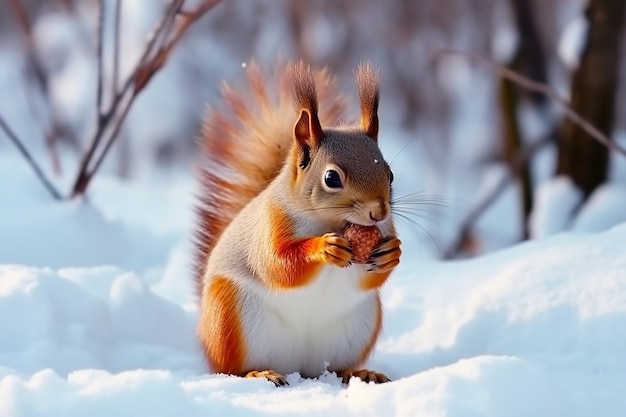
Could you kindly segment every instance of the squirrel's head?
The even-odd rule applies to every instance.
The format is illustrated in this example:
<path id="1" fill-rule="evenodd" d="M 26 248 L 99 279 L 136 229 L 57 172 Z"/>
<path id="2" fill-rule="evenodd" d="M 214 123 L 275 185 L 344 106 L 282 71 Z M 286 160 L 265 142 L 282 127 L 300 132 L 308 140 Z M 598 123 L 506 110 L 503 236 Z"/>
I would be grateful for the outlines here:
<path id="1" fill-rule="evenodd" d="M 378 130 L 378 77 L 370 65 L 360 65 L 355 76 L 360 97 L 361 121 L 359 128 L 322 128 L 317 113 L 317 100 L 314 82 L 309 67 L 301 63 L 293 67 L 295 94 L 299 110 L 299 117 L 294 126 L 291 170 L 296 200 L 303 204 L 302 209 L 310 212 L 333 228 L 340 229 L 348 222 L 368 226 L 386 221 L 390 215 L 391 187 L 393 175 L 377 144 Z"/>

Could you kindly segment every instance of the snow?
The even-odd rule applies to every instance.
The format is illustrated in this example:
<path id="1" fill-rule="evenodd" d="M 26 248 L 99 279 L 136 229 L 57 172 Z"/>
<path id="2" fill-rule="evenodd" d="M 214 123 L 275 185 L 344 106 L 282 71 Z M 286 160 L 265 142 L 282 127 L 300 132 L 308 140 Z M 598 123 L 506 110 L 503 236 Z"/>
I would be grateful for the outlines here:
<path id="1" fill-rule="evenodd" d="M 623 209 L 626 202 L 626 190 L 623 186 L 611 184 L 603 184 L 596 189 L 585 203 L 572 226 L 572 230 L 591 232 L 606 230 L 616 224 L 626 222 L 626 210 Z"/>
<path id="2" fill-rule="evenodd" d="M 594 191 L 584 203 L 582 193 L 568 177 L 558 176 L 541 184 L 535 194 L 535 206 L 529 220 L 530 234 L 531 238 L 541 238 L 553 235 L 568 230 L 587 232 L 598 232 L 607 230 L 616 225 L 626 222 L 626 190 L 622 184 L 616 183 L 607 183 L 600 186 Z M 579 208 L 576 215 L 572 214 Z"/>
<path id="3" fill-rule="evenodd" d="M 547 181 L 540 185 L 535 193 L 535 206 L 529 220 L 530 236 L 534 238 L 539 238 L 549 236 L 569 229 L 574 211 L 581 203 L 583 198 L 582 193 L 568 177 L 560 176 Z"/>
<path id="4" fill-rule="evenodd" d="M 448 138 L 439 159 L 423 140 L 438 131 L 432 126 L 420 126 L 420 134 L 394 127 L 394 114 L 403 114 L 392 94 L 383 93 L 381 145 L 394 169 L 398 197 L 417 192 L 424 202 L 414 215 L 424 227 L 397 221 L 403 248 L 402 263 L 383 289 L 385 316 L 383 334 L 367 366 L 390 376 L 394 382 L 377 386 L 355 380 L 345 387 L 333 373 L 309 381 L 296 374 L 287 375 L 290 386 L 278 389 L 266 381 L 211 374 L 194 336 L 198 309 L 190 267 L 193 196 L 198 192 L 192 180 L 192 167 L 158 171 L 147 154 L 156 154 L 158 146 L 193 136 L 201 103 L 216 91 L 217 78 L 236 78 L 250 55 L 265 63 L 274 61 L 276 52 L 294 49 L 281 14 L 241 4 L 232 5 L 239 21 L 271 23 L 236 54 L 222 33 L 188 39 L 134 106 L 123 129 L 133 161 L 132 182 L 113 177 L 107 167 L 96 177 L 85 198 L 63 203 L 52 200 L 11 146 L 0 141 L 0 416 L 204 416 L 209 415 L 394 416 L 622 416 L 626 407 L 626 336 L 622 330 L 626 325 L 626 190 L 626 162 L 612 153 L 610 182 L 597 189 L 574 216 L 570 215 L 581 203 L 580 192 L 565 178 L 552 178 L 555 148 L 546 146 L 532 164 L 538 186 L 530 226 L 531 241 L 470 260 L 437 262 L 430 239 L 442 250 L 469 208 L 494 187 L 506 172 L 501 164 L 483 164 L 494 144 L 493 81 L 480 69 L 453 58 L 439 61 L 435 80 L 452 101 Z M 51 97 L 61 117 L 84 139 L 91 135 L 94 95 L 93 8 L 86 3 L 76 10 L 85 20 L 81 25 L 63 15 L 45 14 L 34 23 L 37 44 L 49 70 Z M 25 61 L 17 46 L 3 42 L 0 46 L 0 86 L 7 92 L 0 101 L 0 111 L 32 150 L 47 172 L 50 157 L 43 151 L 40 127 L 47 115 L 30 111 L 23 76 Z M 513 182 L 475 224 L 472 231 L 486 252 L 509 246 L 521 238 L 519 187 Z M 124 1 L 121 76 L 130 72 L 163 5 Z M 304 29 L 303 47 L 318 61 L 333 57 L 333 44 L 345 44 L 347 32 L 320 13 Z M 497 61 L 506 61 L 517 42 L 506 7 L 498 4 L 488 50 Z M 575 66 L 586 28 L 581 15 L 570 22 L 559 43 L 559 56 L 569 66 Z M 442 43 L 439 35 L 426 25 L 411 46 L 413 55 L 404 53 L 402 70 L 412 72 L 428 52 L 422 46 Z M 519 115 L 528 138 L 543 136 L 546 120 L 524 108 Z M 65 176 L 54 179 L 65 192 L 71 183 L 76 155 L 61 153 Z M 469 47 L 472 31 L 462 30 L 457 41 Z M 207 18 L 230 21 L 227 11 Z M 626 133 L 617 131 L 615 140 L 626 144 Z M 186 82 L 194 88 L 180 88 Z"/>
<path id="5" fill-rule="evenodd" d="M 407 236 L 402 263 L 383 291 L 385 311 L 384 333 L 367 366 L 388 374 L 394 382 L 374 386 L 357 380 L 345 387 L 333 373 L 308 381 L 295 374 L 288 375 L 289 387 L 279 389 L 267 382 L 209 373 L 194 337 L 197 311 L 189 269 L 190 196 L 194 188 L 180 178 L 160 185 L 118 181 L 104 176 L 95 183 L 89 198 L 63 204 L 51 201 L 24 164 L 15 154 L 0 159 L 0 177 L 14 179 L 3 183 L 2 195 L 11 196 L 0 205 L 0 402 L 0 416 L 227 415 L 271 415 L 522 416 L 621 416 L 626 405 L 623 389 L 626 384 L 626 336 L 619 329 L 626 327 L 625 223 L 611 228 L 611 224 L 626 219 L 608 208 L 624 202 L 626 196 L 610 187 L 598 190 L 576 221 L 576 231 L 528 242 L 472 260 L 441 262 L 417 256 L 421 249 L 418 240 Z M 561 182 L 545 193 L 565 199 L 568 187 Z M 415 232 L 403 226 L 399 232 L 408 236 Z M 555 221 L 548 212 L 545 222 Z"/>
<path id="6" fill-rule="evenodd" d="M 484 212 L 476 222 L 473 230 L 483 237 L 481 250 L 492 251 L 498 248 L 508 246 L 518 241 L 521 236 L 522 226 L 520 222 L 515 220 L 521 218 L 521 207 L 519 193 L 519 185 L 514 182 L 506 186 L 495 200 Z M 496 189 L 502 180 L 508 173 L 507 167 L 501 164 L 493 164 L 486 167 L 483 182 L 475 191 L 473 198 L 476 203 L 484 200 L 486 196 L 491 194 L 493 189 Z"/>
<path id="7" fill-rule="evenodd" d="M 588 28 L 588 23 L 584 15 L 580 14 L 572 19 L 565 27 L 558 44 L 558 55 L 565 65 L 571 70 L 575 69 L 578 65 L 580 56 L 582 52 Z"/>

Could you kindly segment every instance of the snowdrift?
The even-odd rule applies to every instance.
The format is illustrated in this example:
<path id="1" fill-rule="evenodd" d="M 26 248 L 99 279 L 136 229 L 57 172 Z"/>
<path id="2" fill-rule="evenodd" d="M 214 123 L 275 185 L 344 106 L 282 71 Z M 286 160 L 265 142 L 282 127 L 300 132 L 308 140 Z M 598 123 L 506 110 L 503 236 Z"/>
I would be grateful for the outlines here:
<path id="1" fill-rule="evenodd" d="M 208 373 L 195 341 L 194 328 L 197 314 L 184 243 L 168 245 L 126 219 L 112 220 L 101 214 L 106 209 L 93 202 L 43 205 L 40 219 L 29 223 L 23 216 L 28 198 L 21 198 L 21 203 L 12 205 L 15 219 L 21 219 L 20 231 L 6 221 L 0 227 L 0 315 L 0 416 L 205 416 L 209 415 L 440 416 L 622 416 L 626 407 L 626 331 L 626 224 L 597 234 L 569 233 L 531 242 L 473 260 L 441 263 L 420 258 L 418 245 L 405 246 L 403 262 L 384 289 L 385 318 L 383 336 L 367 366 L 387 373 L 394 382 L 377 386 L 354 381 L 346 388 L 333 373 L 308 381 L 296 374 L 288 375 L 289 387 L 278 389 L 268 382 Z M 28 251 L 28 239 L 61 233 L 67 246 L 47 246 L 66 262 L 75 259 L 75 265 L 46 267 L 42 241 L 32 243 L 33 251 Z M 81 260 L 108 262 L 120 247 L 129 266 L 82 266 Z M 105 230 L 116 235 L 111 241 L 95 246 L 88 243 Z M 7 264 L 17 245 L 21 247 L 19 260 L 34 259 L 29 265 Z M 78 227 L 74 219 L 92 216 Z M 12 212 L 8 205 L 3 207 L 5 217 Z M 67 228 L 81 232 L 62 234 Z M 31 210 L 42 202 L 31 201 Z"/>

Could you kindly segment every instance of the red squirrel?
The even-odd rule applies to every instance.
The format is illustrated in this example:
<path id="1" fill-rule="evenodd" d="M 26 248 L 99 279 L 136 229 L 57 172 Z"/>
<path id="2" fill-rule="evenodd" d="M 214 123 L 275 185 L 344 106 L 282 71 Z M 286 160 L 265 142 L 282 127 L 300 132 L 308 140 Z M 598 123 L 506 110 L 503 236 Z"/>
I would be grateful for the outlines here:
<path id="1" fill-rule="evenodd" d="M 379 290 L 399 262 L 401 250 L 391 217 L 392 173 L 377 144 L 379 88 L 377 72 L 368 64 L 362 64 L 356 72 L 361 117 L 359 126 L 333 126 L 345 107 L 345 99 L 337 91 L 335 80 L 327 71 L 311 69 L 308 64 L 298 62 L 279 72 L 277 87 L 272 89 L 256 65 L 248 65 L 248 92 L 237 92 L 226 84 L 222 90 L 225 110 L 210 109 L 201 133 L 200 142 L 205 162 L 202 166 L 200 178 L 202 189 L 198 208 L 199 228 L 196 250 L 196 277 L 200 301 L 200 314 L 197 331 L 207 362 L 214 372 L 250 377 L 266 378 L 278 386 L 286 384 L 285 374 L 298 372 L 304 377 L 316 377 L 327 371 L 334 371 L 346 384 L 352 376 L 380 384 L 390 380 L 384 374 L 360 368 L 371 353 L 381 330 L 382 310 Z M 364 263 L 354 262 L 351 244 L 342 233 L 347 224 L 378 228 L 381 239 Z M 318 89 L 325 107 L 318 111 Z"/>

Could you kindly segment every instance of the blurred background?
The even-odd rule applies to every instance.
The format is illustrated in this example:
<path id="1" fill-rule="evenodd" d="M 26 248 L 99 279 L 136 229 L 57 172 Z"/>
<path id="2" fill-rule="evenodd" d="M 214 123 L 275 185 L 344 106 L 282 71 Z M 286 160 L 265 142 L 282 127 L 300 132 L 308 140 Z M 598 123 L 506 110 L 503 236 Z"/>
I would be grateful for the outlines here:
<path id="1" fill-rule="evenodd" d="M 244 69 L 253 59 L 270 73 L 279 58 L 302 57 L 316 66 L 327 66 L 336 74 L 348 98 L 356 99 L 352 72 L 360 62 L 370 60 L 381 70 L 382 86 L 380 111 L 382 148 L 395 173 L 398 196 L 417 193 L 404 238 L 417 240 L 420 254 L 440 258 L 475 256 L 531 238 L 539 238 L 565 230 L 598 231 L 625 220 L 626 157 L 605 147 L 566 117 L 562 106 L 544 95 L 521 87 L 504 76 L 507 69 L 547 86 L 616 145 L 626 146 L 626 91 L 623 43 L 626 8 L 624 0 L 344 0 L 336 1 L 290 0 L 225 0 L 218 2 L 182 1 L 162 46 L 181 32 L 180 40 L 139 74 L 135 71 L 157 26 L 171 10 L 173 2 L 161 0 L 5 0 L 0 5 L 0 115 L 60 191 L 64 199 L 90 192 L 86 185 L 78 186 L 82 163 L 100 128 L 111 141 L 98 174 L 157 185 L 175 178 L 193 181 L 197 134 L 206 104 L 218 103 L 220 84 L 225 80 L 235 85 L 243 79 Z M 5 132 L 0 132 L 0 154 L 20 157 Z M 108 112 L 129 76 L 134 84 L 121 100 L 120 111 Z M 152 71 L 147 84 L 136 81 Z M 11 178 L 0 178 L 0 183 L 11 184 Z"/>

